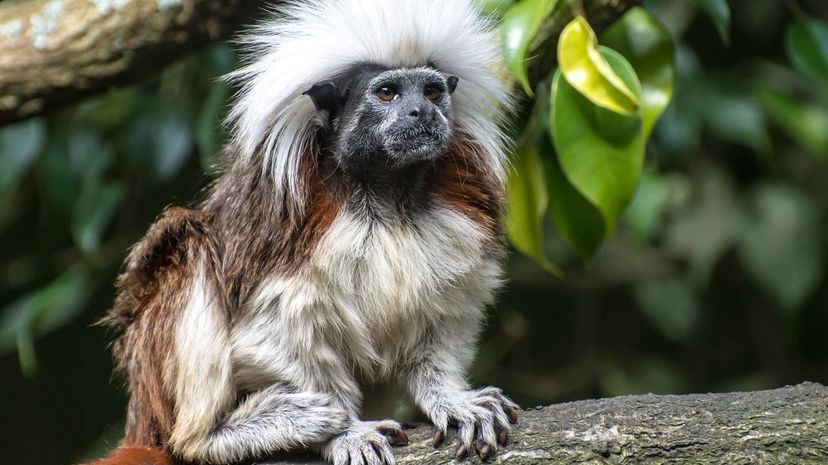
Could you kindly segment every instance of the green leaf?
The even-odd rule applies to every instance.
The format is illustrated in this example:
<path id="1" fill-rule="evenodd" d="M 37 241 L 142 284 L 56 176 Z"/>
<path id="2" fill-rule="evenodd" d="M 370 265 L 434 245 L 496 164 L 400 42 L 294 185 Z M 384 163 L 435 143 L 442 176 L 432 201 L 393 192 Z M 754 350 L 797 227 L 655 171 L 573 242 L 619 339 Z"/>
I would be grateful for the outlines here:
<path id="1" fill-rule="evenodd" d="M 543 158 L 549 196 L 549 212 L 555 227 L 570 247 L 572 247 L 584 261 L 589 261 L 603 242 L 606 232 L 604 221 L 600 211 L 585 198 L 569 181 L 564 174 L 557 158 L 551 149 L 550 155 Z"/>
<path id="2" fill-rule="evenodd" d="M 713 20 L 716 28 L 722 40 L 725 44 L 729 44 L 729 34 L 731 14 L 729 6 L 726 0 L 696 0 L 696 2 Z"/>
<path id="3" fill-rule="evenodd" d="M 788 27 L 785 39 L 787 51 L 790 59 L 794 66 L 802 72 L 813 77 L 828 80 L 828 24 L 814 19 L 806 18 L 794 22 Z"/>
<path id="4" fill-rule="evenodd" d="M 224 134 L 221 122 L 224 118 L 227 99 L 230 93 L 228 86 L 218 81 L 211 89 L 204 102 L 197 119 L 195 131 L 195 137 L 200 157 L 202 168 L 208 172 L 214 169 L 217 159 L 216 154 L 224 141 Z"/>
<path id="5" fill-rule="evenodd" d="M 83 310 L 92 292 L 92 281 L 88 270 L 82 267 L 73 267 L 48 285 L 15 301 L 0 313 L 0 355 L 17 348 L 22 370 L 29 376 L 34 375 L 37 367 L 34 346 L 34 340 L 61 327 L 78 316 Z"/>
<path id="6" fill-rule="evenodd" d="M 648 281 L 634 285 L 633 294 L 641 310 L 660 330 L 667 337 L 673 340 L 682 340 L 687 339 L 697 327 L 702 313 L 695 290 L 688 280 L 680 277 L 670 276 L 664 278 Z"/>
<path id="7" fill-rule="evenodd" d="M 149 174 L 156 180 L 167 181 L 176 175 L 183 166 L 192 151 L 194 143 L 194 133 L 191 121 L 192 117 L 188 115 L 184 108 L 173 108 L 169 105 L 159 104 L 159 107 L 144 113 L 130 126 L 125 146 L 129 156 L 138 167 L 151 170 Z"/>
<path id="8" fill-rule="evenodd" d="M 77 195 L 78 179 L 70 161 L 68 137 L 64 131 L 50 135 L 42 155 L 38 161 L 36 168 L 37 181 L 44 208 L 40 214 L 51 223 L 63 226 L 65 224 L 63 220 L 68 218 L 72 209 L 74 199 Z"/>
<path id="9" fill-rule="evenodd" d="M 101 178 L 107 169 L 109 169 L 115 161 L 115 151 L 104 141 L 99 133 L 78 130 L 70 133 L 67 142 L 68 156 L 69 164 L 73 173 L 75 178 L 88 180 Z"/>
<path id="10" fill-rule="evenodd" d="M 743 227 L 743 211 L 736 194 L 734 182 L 723 170 L 713 167 L 699 173 L 698 180 L 687 195 L 692 201 L 680 208 L 671 209 L 670 220 L 666 226 L 663 237 L 664 247 L 671 256 L 679 257 L 689 265 L 689 272 L 696 287 L 700 288 L 707 285 L 715 265 L 740 239 Z"/>
<path id="11" fill-rule="evenodd" d="M 173 112 L 165 114 L 163 119 L 158 123 L 153 154 L 155 158 L 157 173 L 160 180 L 168 180 L 177 174 L 187 159 L 193 147 L 193 130 L 190 122 L 185 115 Z"/>
<path id="12" fill-rule="evenodd" d="M 597 106 L 625 115 L 636 113 L 640 104 L 640 86 L 637 81 L 628 82 L 616 73 L 619 73 L 607 61 L 599 49 L 595 34 L 585 19 L 579 16 L 572 20 L 564 29 L 560 36 L 558 48 L 558 59 L 561 71 L 569 84 Z"/>
<path id="13" fill-rule="evenodd" d="M 773 148 L 768 132 L 767 121 L 760 105 L 754 97 L 734 87 L 724 86 L 720 87 L 710 82 L 707 91 L 701 95 L 699 104 L 705 107 L 702 116 L 707 129 L 721 139 L 745 145 L 754 149 L 758 154 L 770 154 Z"/>
<path id="14" fill-rule="evenodd" d="M 513 245 L 522 253 L 533 259 L 546 270 L 555 275 L 561 275 L 559 268 L 547 259 L 544 253 L 543 242 L 543 220 L 548 203 L 548 195 L 543 174 L 543 167 L 540 156 L 535 148 L 531 146 L 521 146 L 514 159 L 513 168 L 510 172 L 508 182 L 508 193 L 510 208 L 507 224 L 510 238 Z"/>
<path id="15" fill-rule="evenodd" d="M 819 156 L 828 158 L 828 109 L 822 106 L 800 101 L 784 93 L 768 88 L 758 89 L 757 96 L 770 119 L 796 142 L 806 149 Z"/>
<path id="16" fill-rule="evenodd" d="M 96 182 L 90 182 L 85 186 L 77 200 L 73 209 L 72 220 L 72 232 L 76 245 L 85 253 L 90 253 L 96 251 L 101 242 L 102 236 L 107 226 L 112 222 L 124 198 L 125 190 L 120 182 L 116 182 L 100 185 Z"/>
<path id="17" fill-rule="evenodd" d="M 507 68 L 513 76 L 522 86 L 525 92 L 529 95 L 533 94 L 528 77 L 528 54 L 531 43 L 537 34 L 545 19 L 553 10 L 558 0 L 521 0 L 507 11 L 501 22 L 501 37 L 504 59 Z"/>
<path id="18" fill-rule="evenodd" d="M 79 104 L 73 115 L 76 124 L 101 130 L 110 130 L 128 124 L 135 116 L 136 112 L 140 111 L 142 104 L 148 103 L 145 92 L 134 87 L 126 87 L 112 90 L 100 97 L 89 100 Z"/>
<path id="19" fill-rule="evenodd" d="M 645 169 L 636 194 L 625 214 L 625 222 L 633 232 L 641 239 L 648 239 L 655 235 L 661 226 L 664 213 L 668 198 L 668 187 L 658 174 L 652 169 Z"/>
<path id="20" fill-rule="evenodd" d="M 645 139 L 649 137 L 653 127 L 670 102 L 672 96 L 675 76 L 675 50 L 673 41 L 669 32 L 659 20 L 641 7 L 634 7 L 601 35 L 601 42 L 623 55 L 631 64 L 641 82 L 641 95 L 642 121 Z"/>
<path id="21" fill-rule="evenodd" d="M 31 330 L 28 328 L 23 328 L 16 334 L 16 346 L 18 354 L 18 358 L 21 369 L 24 375 L 29 378 L 33 378 L 37 373 L 37 363 L 33 337 Z"/>
<path id="22" fill-rule="evenodd" d="M 42 119 L 33 119 L 0 129 L 0 196 L 10 191 L 16 184 L 19 178 L 31 167 L 43 145 L 46 133 L 46 126 Z"/>
<path id="23" fill-rule="evenodd" d="M 814 293 L 822 281 L 824 249 L 825 244 L 821 215 L 818 208 L 806 194 L 788 186 L 766 184 L 761 186 L 751 195 L 744 238 L 739 244 L 739 252 L 746 269 L 755 280 L 776 299 L 782 309 L 789 313 L 798 311 L 806 299 Z"/>
<path id="24" fill-rule="evenodd" d="M 551 116 L 551 130 L 554 144 L 564 173 L 575 188 L 596 207 L 601 211 L 608 237 L 613 234 L 617 220 L 636 193 L 644 156 L 644 141 L 640 114 L 624 115 L 595 105 L 570 85 L 559 70 L 554 77 Z M 601 52 L 608 64 L 629 89 L 639 89 L 633 70 L 623 57 L 610 49 L 602 48 Z"/>

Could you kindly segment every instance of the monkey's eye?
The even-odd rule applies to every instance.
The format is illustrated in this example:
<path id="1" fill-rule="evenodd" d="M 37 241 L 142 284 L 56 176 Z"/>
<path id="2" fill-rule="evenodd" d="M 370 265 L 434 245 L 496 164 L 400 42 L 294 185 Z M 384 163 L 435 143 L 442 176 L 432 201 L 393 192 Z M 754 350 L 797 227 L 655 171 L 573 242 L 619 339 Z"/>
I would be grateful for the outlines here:
<path id="1" fill-rule="evenodd" d="M 387 101 L 386 102 L 394 100 L 399 94 L 390 87 L 381 87 L 376 93 L 377 97 L 383 101 Z"/>
<path id="2" fill-rule="evenodd" d="M 427 86 L 424 93 L 427 98 L 432 101 L 438 101 L 442 95 L 442 89 L 436 86 Z"/>

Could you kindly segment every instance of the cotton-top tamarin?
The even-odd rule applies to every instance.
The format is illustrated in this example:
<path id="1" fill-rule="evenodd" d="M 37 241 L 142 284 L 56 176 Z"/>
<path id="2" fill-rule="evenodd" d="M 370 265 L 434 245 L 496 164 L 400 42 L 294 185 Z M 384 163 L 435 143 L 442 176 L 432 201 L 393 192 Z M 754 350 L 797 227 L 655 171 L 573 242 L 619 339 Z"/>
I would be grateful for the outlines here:
<path id="1" fill-rule="evenodd" d="M 248 55 L 243 67 L 228 77 L 241 86 L 229 116 L 233 136 L 224 151 L 224 170 L 197 209 L 169 208 L 131 251 L 118 282 L 118 297 L 107 320 L 120 330 L 113 349 L 130 394 L 125 438 L 120 449 L 100 464 L 251 463 L 275 453 L 300 448 L 316 449 L 334 465 L 395 464 L 391 445 L 408 441 L 398 422 L 360 420 L 363 386 L 380 382 L 399 383 L 435 425 L 438 444 L 451 426 L 458 430 L 457 456 L 473 453 L 489 459 L 506 441 L 518 407 L 496 388 L 471 389 L 464 373 L 473 358 L 484 311 L 500 282 L 503 239 L 505 137 L 500 126 L 510 100 L 505 85 L 494 73 L 499 55 L 491 26 L 470 0 L 294 0 L 282 8 L 277 18 L 251 30 L 242 40 Z"/>

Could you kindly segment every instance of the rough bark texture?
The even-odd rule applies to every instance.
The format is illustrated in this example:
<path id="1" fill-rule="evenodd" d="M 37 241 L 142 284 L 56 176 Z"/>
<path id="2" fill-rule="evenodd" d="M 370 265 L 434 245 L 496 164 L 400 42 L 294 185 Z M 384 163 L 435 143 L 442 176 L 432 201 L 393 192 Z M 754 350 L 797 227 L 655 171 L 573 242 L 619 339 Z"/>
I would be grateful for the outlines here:
<path id="1" fill-rule="evenodd" d="M 262 14 L 265 5 L 275 6 L 278 0 L 0 0 L 0 125 L 24 119 L 103 91 L 114 85 L 132 83 L 153 75 L 173 61 L 210 41 L 226 37 Z M 558 34 L 572 17 L 572 11 L 563 7 L 545 23 L 532 50 L 536 58 L 529 71 L 533 83 L 545 77 L 555 64 L 555 50 Z M 598 31 L 642 0 L 584 0 L 584 12 Z"/>
<path id="2" fill-rule="evenodd" d="M 147 77 L 199 46 L 227 36 L 262 10 L 263 5 L 277 2 L 242 0 L 7 0 L 0 3 L 0 125 L 29 117 L 107 89 L 112 85 L 130 83 Z"/>
<path id="3" fill-rule="evenodd" d="M 511 464 L 571 464 L 608 465 L 612 464 L 659 465 L 669 464 L 684 465 L 828 465 L 828 388 L 815 383 L 804 383 L 797 386 L 759 392 L 659 396 L 653 395 L 633 396 L 559 404 L 525 411 L 514 429 L 512 443 L 494 459 L 494 463 Z M 430 427 L 421 426 L 409 432 L 410 445 L 396 449 L 397 464 L 434 465 L 452 463 L 450 442 L 440 450 L 432 449 Z M 323 464 L 314 458 L 268 461 L 265 465 L 284 465 L 302 463 Z M 474 457 L 463 463 L 480 463 Z"/>

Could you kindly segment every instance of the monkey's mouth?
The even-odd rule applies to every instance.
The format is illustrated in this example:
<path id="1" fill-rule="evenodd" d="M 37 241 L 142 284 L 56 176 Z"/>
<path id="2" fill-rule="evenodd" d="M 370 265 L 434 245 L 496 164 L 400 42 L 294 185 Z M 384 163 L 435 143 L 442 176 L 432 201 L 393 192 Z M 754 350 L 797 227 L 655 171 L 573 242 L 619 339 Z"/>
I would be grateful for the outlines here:
<path id="1" fill-rule="evenodd" d="M 448 135 L 441 131 L 436 131 L 426 128 L 418 128 L 400 132 L 387 139 L 386 143 L 386 147 L 390 155 L 403 161 L 407 159 L 412 161 L 438 157 L 447 148 L 448 142 Z"/>

